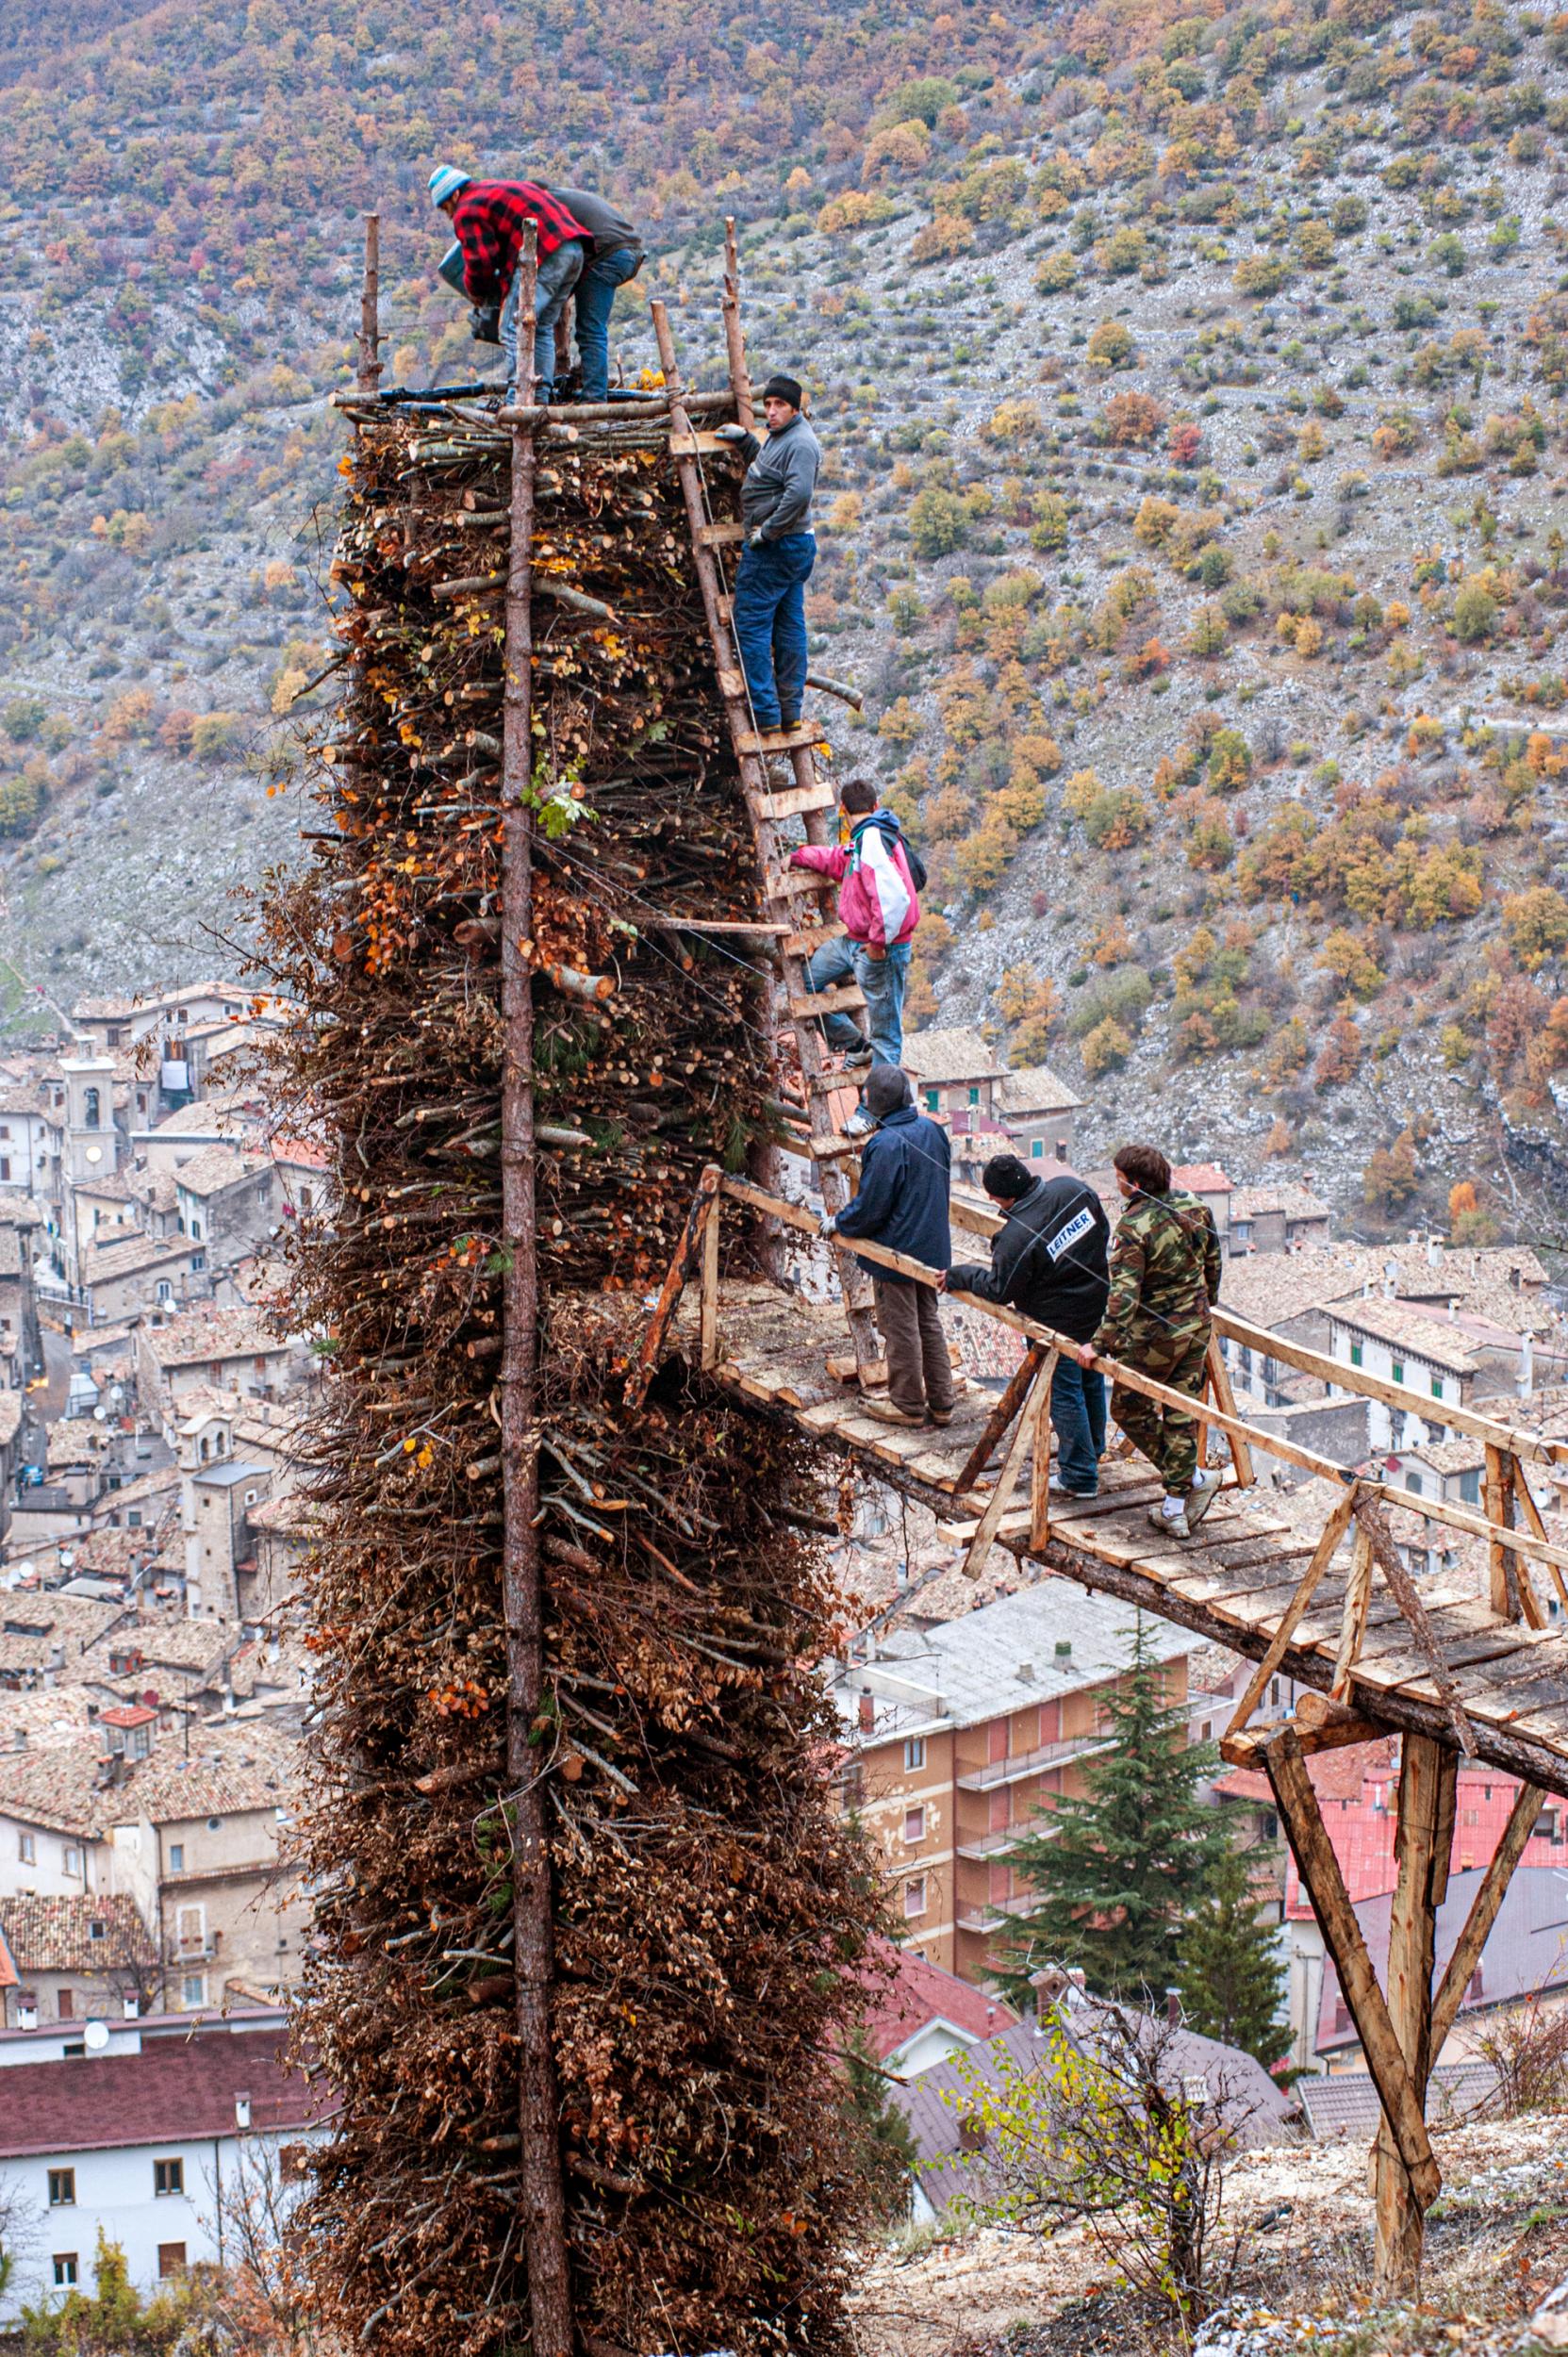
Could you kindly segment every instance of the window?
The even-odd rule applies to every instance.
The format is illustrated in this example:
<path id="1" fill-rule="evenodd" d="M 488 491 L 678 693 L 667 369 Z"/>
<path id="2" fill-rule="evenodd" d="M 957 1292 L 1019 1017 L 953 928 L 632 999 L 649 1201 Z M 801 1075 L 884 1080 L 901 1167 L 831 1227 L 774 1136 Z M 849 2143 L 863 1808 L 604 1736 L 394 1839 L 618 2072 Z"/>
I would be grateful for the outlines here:
<path id="1" fill-rule="evenodd" d="M 1354 1366 L 1361 1367 L 1363 1361 L 1363 1351 L 1362 1343 L 1358 1340 L 1351 1340 L 1349 1346 L 1349 1363 Z"/>
<path id="2" fill-rule="evenodd" d="M 0 1154 L 0 1183 L 9 1183 L 11 1177 L 10 1158 Z"/>
<path id="3" fill-rule="evenodd" d="M 202 1949 L 206 1943 L 205 1907 L 199 1904 L 180 1905 L 175 1911 L 175 1934 L 177 1947 L 184 1952 Z"/>
<path id="4" fill-rule="evenodd" d="M 156 2158 L 154 2162 L 155 2196 L 159 2198 L 184 2195 L 183 2157 L 165 2158 Z"/>
<path id="5" fill-rule="evenodd" d="M 1265 1811 L 1263 1815 L 1262 1823 L 1263 1839 L 1271 1843 L 1278 1840 L 1279 1830 L 1278 1815 L 1275 1811 Z"/>
<path id="6" fill-rule="evenodd" d="M 905 1882 L 903 1892 L 903 1911 L 906 1918 L 916 1918 L 925 1914 L 927 1905 L 927 1886 L 926 1877 L 922 1875 Z"/>
<path id="7" fill-rule="evenodd" d="M 1473 1504 L 1480 1503 L 1480 1469 L 1472 1467 L 1461 1472 L 1459 1486 L 1459 1494 L 1461 1501 Z"/>
<path id="8" fill-rule="evenodd" d="M 1441 1401 L 1444 1396 L 1444 1378 L 1439 1375 L 1434 1375 L 1430 1381 L 1430 1389 L 1432 1397 Z"/>
<path id="9" fill-rule="evenodd" d="M 206 2001 L 206 1976 L 202 1973 L 189 1973 L 182 1977 L 182 2003 L 185 2009 L 199 2009 L 205 2007 Z"/>
<path id="10" fill-rule="evenodd" d="M 101 1919 L 90 1920 L 89 1928 L 90 1941 L 100 1942 L 107 1937 L 107 1923 Z"/>
<path id="11" fill-rule="evenodd" d="M 100 1125 L 100 1091 L 94 1087 L 88 1087 L 85 1092 L 85 1110 L 84 1126 L 91 1129 L 97 1129 Z"/>
<path id="12" fill-rule="evenodd" d="M 1405 1475 L 1405 1485 L 1407 1492 L 1419 1496 L 1424 1494 L 1423 1479 L 1418 1472 L 1410 1472 Z"/>
<path id="13" fill-rule="evenodd" d="M 1405 1380 L 1405 1366 L 1402 1360 L 1396 1359 L 1392 1361 L 1391 1374 L 1394 1382 L 1402 1384 Z"/>
<path id="14" fill-rule="evenodd" d="M 926 1829 L 926 1812 L 923 1805 L 906 1809 L 904 1821 L 904 1838 L 907 1843 L 918 1843 L 924 1839 Z"/>
<path id="15" fill-rule="evenodd" d="M 179 1872 L 184 1871 L 185 1863 L 185 1852 L 183 1843 L 172 1843 L 169 1852 L 169 1871 Z"/>
<path id="16" fill-rule="evenodd" d="M 52 2260 L 54 2283 L 58 2287 L 73 2287 L 77 2284 L 78 2277 L 77 2254 L 74 2252 L 58 2252 L 54 2254 Z"/>
<path id="17" fill-rule="evenodd" d="M 1036 1139 L 1032 1142 L 1031 1148 L 1031 1159 L 1044 1159 L 1044 1140 Z"/>
<path id="18" fill-rule="evenodd" d="M 49 2206 L 74 2206 L 75 2202 L 74 2168 L 50 2169 L 47 2173 Z"/>
<path id="19" fill-rule="evenodd" d="M 184 2273 L 187 2266 L 186 2246 L 184 2242 L 158 2244 L 158 2274 L 161 2280 Z"/>
<path id="20" fill-rule="evenodd" d="M 19 1836 L 19 1858 L 22 1863 L 30 1865 L 36 1863 L 36 1838 L 31 1832 L 21 1832 Z"/>
<path id="21" fill-rule="evenodd" d="M 63 1852 L 62 1871 L 69 1876 L 79 1875 L 82 1870 L 82 1854 L 78 1847 L 67 1844 Z"/>
<path id="22" fill-rule="evenodd" d="M 970 1085 L 967 1091 L 967 1100 L 970 1106 L 978 1106 L 981 1100 L 981 1092 L 978 1085 Z"/>
<path id="23" fill-rule="evenodd" d="M 924 1767 L 926 1751 L 925 1739 L 921 1738 L 906 1739 L 903 1749 L 903 1762 L 906 1772 L 917 1771 Z"/>
<path id="24" fill-rule="evenodd" d="M 57 2002 L 58 2017 L 61 2021 L 74 2019 L 74 1992 L 69 1988 L 61 1987 L 58 1992 Z"/>
<path id="25" fill-rule="evenodd" d="M 129 1508 L 127 1511 L 127 1528 L 140 1528 L 142 1524 L 142 1513 L 140 1508 Z"/>
<path id="26" fill-rule="evenodd" d="M 223 1821 L 222 1817 L 212 1816 L 206 1821 L 207 1831 L 216 1832 L 221 1829 Z"/>

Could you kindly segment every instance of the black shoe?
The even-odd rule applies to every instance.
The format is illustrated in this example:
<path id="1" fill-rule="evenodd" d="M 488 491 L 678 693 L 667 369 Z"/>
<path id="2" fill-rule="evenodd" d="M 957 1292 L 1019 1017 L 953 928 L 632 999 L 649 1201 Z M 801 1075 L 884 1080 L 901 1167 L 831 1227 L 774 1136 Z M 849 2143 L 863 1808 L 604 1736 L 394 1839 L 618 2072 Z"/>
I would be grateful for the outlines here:
<path id="1" fill-rule="evenodd" d="M 785 710 L 781 713 L 780 729 L 786 731 L 796 729 L 801 724 L 801 712 Z"/>

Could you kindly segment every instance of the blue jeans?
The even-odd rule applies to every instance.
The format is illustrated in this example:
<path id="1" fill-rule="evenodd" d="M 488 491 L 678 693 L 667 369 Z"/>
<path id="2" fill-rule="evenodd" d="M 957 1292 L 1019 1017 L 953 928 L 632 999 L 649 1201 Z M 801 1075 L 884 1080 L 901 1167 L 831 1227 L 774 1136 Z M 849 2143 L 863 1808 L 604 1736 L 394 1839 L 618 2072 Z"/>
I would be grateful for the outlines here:
<path id="1" fill-rule="evenodd" d="M 809 991 L 827 991 L 852 979 L 858 981 L 867 1001 L 867 1015 L 874 1062 L 900 1064 L 902 1057 L 902 1014 L 911 953 L 907 942 L 891 948 L 881 960 L 872 958 L 863 945 L 840 936 L 821 946 L 809 959 L 805 972 Z M 851 1015 L 836 1010 L 821 1017 L 829 1047 L 847 1054 L 867 1044 Z"/>
<path id="2" fill-rule="evenodd" d="M 538 262 L 536 282 L 536 327 L 534 371 L 538 381 L 536 399 L 548 404 L 553 389 L 555 324 L 577 283 L 590 248 L 583 239 L 569 239 Z M 515 272 L 503 306 L 499 329 L 509 386 L 525 404 L 536 397 L 532 387 L 517 386 L 518 352 L 518 315 L 521 272 Z"/>
<path id="3" fill-rule="evenodd" d="M 585 264 L 575 288 L 576 338 L 582 376 L 581 398 L 585 403 L 602 403 L 607 399 L 609 385 L 609 326 L 616 291 L 634 277 L 644 257 L 640 247 L 622 247 L 602 255 L 591 256 Z"/>
<path id="4" fill-rule="evenodd" d="M 803 590 L 815 564 L 815 536 L 807 531 L 743 549 L 734 598 L 734 627 L 758 729 L 778 729 L 783 710 L 800 717 L 808 666 Z"/>
<path id="5" fill-rule="evenodd" d="M 1051 1414 L 1058 1439 L 1058 1475 L 1063 1483 L 1072 1491 L 1092 1494 L 1098 1490 L 1098 1466 L 1106 1442 L 1107 1399 L 1104 1376 L 1064 1357 L 1058 1360 L 1051 1385 Z"/>

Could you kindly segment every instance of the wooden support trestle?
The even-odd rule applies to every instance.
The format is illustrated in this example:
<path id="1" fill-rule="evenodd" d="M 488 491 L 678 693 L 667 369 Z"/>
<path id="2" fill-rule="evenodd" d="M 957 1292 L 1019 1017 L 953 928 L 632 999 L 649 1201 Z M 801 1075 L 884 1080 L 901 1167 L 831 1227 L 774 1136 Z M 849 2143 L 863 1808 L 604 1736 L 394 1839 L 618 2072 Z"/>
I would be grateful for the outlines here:
<path id="1" fill-rule="evenodd" d="M 817 930 L 801 923 L 807 893 L 820 905 L 832 881 L 789 869 L 789 846 L 778 831 L 783 820 L 800 818 L 809 843 L 823 845 L 831 840 L 829 816 L 835 799 L 817 769 L 814 754 L 822 733 L 812 725 L 762 733 L 755 729 L 733 624 L 733 600 L 720 577 L 715 551 L 736 545 L 745 537 L 739 519 L 711 515 L 701 461 L 708 437 L 695 436 L 683 397 L 674 342 L 665 305 L 656 300 L 650 306 L 669 400 L 669 450 L 680 478 L 718 679 L 751 821 L 767 918 L 782 925 L 777 983 L 768 991 L 773 1030 L 793 1023 L 805 1091 L 805 1114 L 824 1202 L 831 1212 L 844 1208 L 852 1194 L 829 1101 L 834 1090 L 855 1085 L 828 1074 L 820 1016 L 826 1012 L 865 1014 L 864 996 L 849 984 L 813 995 L 806 967 L 816 948 L 837 937 L 841 930 L 830 915 Z M 861 1381 L 867 1388 L 883 1370 L 867 1287 L 848 1250 L 838 1256 L 847 1317 Z M 723 306 L 732 387 L 740 421 L 751 423 L 751 401 L 738 308 L 738 264 L 732 223 L 728 235 Z M 787 758 L 795 783 L 776 791 L 766 757 Z"/>

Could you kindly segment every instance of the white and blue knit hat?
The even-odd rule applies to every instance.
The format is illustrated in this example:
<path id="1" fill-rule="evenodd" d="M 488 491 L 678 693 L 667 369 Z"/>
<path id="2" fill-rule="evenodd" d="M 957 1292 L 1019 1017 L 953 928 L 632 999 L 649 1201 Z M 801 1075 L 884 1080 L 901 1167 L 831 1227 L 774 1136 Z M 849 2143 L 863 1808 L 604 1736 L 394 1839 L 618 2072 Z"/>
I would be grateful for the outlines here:
<path id="1" fill-rule="evenodd" d="M 438 207 L 470 183 L 470 175 L 450 165 L 439 165 L 432 172 L 429 181 L 429 193 L 432 204 Z"/>

